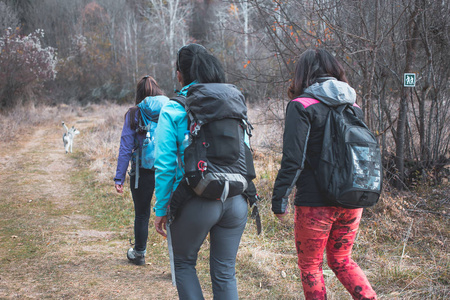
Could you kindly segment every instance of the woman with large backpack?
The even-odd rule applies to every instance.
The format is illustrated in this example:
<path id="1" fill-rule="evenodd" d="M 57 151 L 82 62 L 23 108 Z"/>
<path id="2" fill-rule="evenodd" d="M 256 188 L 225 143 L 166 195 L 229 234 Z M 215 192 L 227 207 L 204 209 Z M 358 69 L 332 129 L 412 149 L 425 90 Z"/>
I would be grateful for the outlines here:
<path id="1" fill-rule="evenodd" d="M 304 52 L 299 59 L 287 94 L 292 99 L 287 106 L 283 139 L 283 155 L 280 168 L 274 185 L 272 201 L 272 210 L 281 221 L 288 212 L 288 198 L 295 185 L 297 189 L 294 202 L 295 208 L 295 239 L 298 256 L 298 265 L 300 269 L 304 294 L 306 299 L 327 299 L 322 268 L 323 254 L 326 249 L 328 264 L 340 281 L 355 299 L 376 299 L 376 294 L 360 267 L 351 258 L 351 252 L 364 208 L 345 208 L 329 200 L 321 191 L 319 181 L 324 179 L 316 177 L 314 170 L 318 169 L 324 135 L 324 130 L 329 111 L 335 107 L 347 107 L 362 120 L 362 111 L 355 103 L 356 93 L 348 84 L 343 68 L 329 52 L 323 49 L 311 49 Z"/>
<path id="2" fill-rule="evenodd" d="M 200 103 L 205 103 L 211 100 L 215 101 L 218 94 L 222 95 L 224 102 L 236 96 L 246 111 L 244 96 L 233 86 L 225 83 L 224 71 L 218 59 L 210 54 L 203 46 L 196 44 L 189 44 L 180 48 L 177 54 L 176 68 L 177 78 L 182 87 L 174 101 L 170 101 L 162 108 L 157 134 L 158 142 L 157 146 L 155 204 L 155 226 L 158 233 L 168 237 L 169 245 L 173 250 L 174 271 L 177 290 L 180 299 L 203 299 L 203 294 L 195 269 L 198 251 L 209 233 L 210 239 L 210 272 L 214 299 L 224 299 L 229 300 L 238 299 L 237 285 L 235 275 L 235 265 L 238 248 L 247 220 L 247 203 L 244 197 L 240 194 L 231 197 L 227 196 L 219 199 L 210 199 L 200 196 L 193 191 L 183 176 L 188 130 L 188 117 L 184 105 L 194 98 Z M 198 113 L 209 113 L 212 117 L 221 111 L 216 106 L 215 109 L 203 109 Z M 211 169 L 202 160 L 202 170 Z M 175 197 L 178 203 L 177 213 L 174 213 Z M 228 151 L 224 146 L 220 151 Z"/>
<path id="3" fill-rule="evenodd" d="M 127 251 L 127 257 L 129 261 L 137 265 L 144 265 L 148 234 L 148 227 L 150 214 L 151 202 L 155 186 L 155 172 L 151 162 L 154 161 L 154 151 L 142 151 L 147 149 L 154 144 L 154 133 L 156 128 L 161 107 L 169 100 L 164 94 L 154 78 L 146 74 L 138 83 L 136 90 L 135 106 L 130 108 L 125 115 L 120 144 L 116 173 L 114 178 L 115 188 L 118 193 L 123 193 L 126 172 L 131 160 L 130 183 L 130 187 L 135 208 L 134 235 L 135 241 L 134 246 Z M 146 145 L 144 148 L 144 141 Z"/>

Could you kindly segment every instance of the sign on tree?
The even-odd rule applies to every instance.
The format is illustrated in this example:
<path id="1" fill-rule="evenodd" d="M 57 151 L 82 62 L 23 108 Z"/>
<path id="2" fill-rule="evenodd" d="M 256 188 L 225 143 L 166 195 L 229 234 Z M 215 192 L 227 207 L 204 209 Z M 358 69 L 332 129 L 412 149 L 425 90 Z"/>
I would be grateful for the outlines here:
<path id="1" fill-rule="evenodd" d="M 416 83 L 416 74 L 414 73 L 404 73 L 404 87 L 415 87 Z"/>

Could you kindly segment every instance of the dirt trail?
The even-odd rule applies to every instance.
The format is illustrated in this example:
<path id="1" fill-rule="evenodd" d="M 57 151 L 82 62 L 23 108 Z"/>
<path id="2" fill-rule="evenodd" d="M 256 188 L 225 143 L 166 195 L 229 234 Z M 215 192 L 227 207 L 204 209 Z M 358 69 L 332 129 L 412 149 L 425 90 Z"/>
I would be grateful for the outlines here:
<path id="1" fill-rule="evenodd" d="M 93 230 L 90 226 L 91 217 L 80 213 L 88 208 L 89 204 L 81 199 L 76 199 L 75 192 L 83 187 L 71 178 L 76 161 L 64 153 L 62 138 L 63 129 L 55 124 L 38 127 L 14 149 L 0 149 L 0 241 L 3 245 L 0 249 L 0 299 L 176 299 L 176 290 L 171 285 L 169 267 L 162 270 L 150 264 L 140 267 L 132 265 L 126 260 L 125 253 L 128 246 L 118 232 Z M 95 124 L 99 119 L 82 117 L 66 121 L 70 125 L 74 125 L 82 132 Z M 75 138 L 74 151 L 78 145 Z"/>

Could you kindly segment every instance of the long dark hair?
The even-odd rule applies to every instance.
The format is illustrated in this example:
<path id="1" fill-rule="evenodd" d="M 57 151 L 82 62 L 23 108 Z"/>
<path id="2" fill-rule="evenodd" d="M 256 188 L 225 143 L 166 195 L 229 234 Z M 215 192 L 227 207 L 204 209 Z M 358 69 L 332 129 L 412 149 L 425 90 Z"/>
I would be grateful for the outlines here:
<path id="1" fill-rule="evenodd" d="M 338 62 L 334 56 L 324 49 L 309 49 L 301 54 L 296 65 L 294 77 L 288 89 L 288 95 L 291 100 L 302 94 L 305 89 L 316 82 L 321 77 L 333 77 L 340 81 L 348 82 L 342 65 Z"/>
<path id="2" fill-rule="evenodd" d="M 156 81 L 151 75 L 146 75 L 141 78 L 137 84 L 136 88 L 136 92 L 135 103 L 137 105 L 143 100 L 147 97 L 151 96 L 164 95 L 164 93 Z M 136 129 L 137 125 L 136 121 L 134 117 L 139 107 L 135 106 L 130 108 L 126 114 L 129 114 L 130 122 L 130 126 L 132 129 Z M 138 119 L 142 117 L 139 113 Z"/>
<path id="3" fill-rule="evenodd" d="M 221 83 L 225 82 L 225 73 L 219 60 L 208 52 L 202 45 L 196 44 L 189 44 L 180 48 L 177 53 L 176 67 L 182 76 L 184 85 L 187 85 L 196 80 L 200 83 Z"/>

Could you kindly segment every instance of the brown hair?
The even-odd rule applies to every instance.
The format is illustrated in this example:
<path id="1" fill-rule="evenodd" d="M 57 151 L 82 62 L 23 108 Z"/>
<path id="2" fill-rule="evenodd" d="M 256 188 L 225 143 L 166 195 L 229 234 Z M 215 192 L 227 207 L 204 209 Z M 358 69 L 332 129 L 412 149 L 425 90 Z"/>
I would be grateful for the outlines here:
<path id="1" fill-rule="evenodd" d="M 164 92 L 163 92 L 154 78 L 148 75 L 142 77 L 140 81 L 138 83 L 136 89 L 136 95 L 135 102 L 136 106 L 138 104 L 147 97 L 149 96 L 164 95 Z"/>
<path id="2" fill-rule="evenodd" d="M 342 65 L 338 62 L 334 56 L 324 49 L 309 49 L 302 53 L 300 56 L 295 69 L 294 77 L 288 89 L 288 95 L 291 100 L 301 95 L 305 89 L 316 82 L 321 77 L 333 77 L 340 81 L 348 82 Z"/>
<path id="3" fill-rule="evenodd" d="M 146 75 L 141 78 L 137 84 L 136 90 L 135 105 L 137 105 L 147 97 L 151 96 L 164 95 L 164 93 L 156 81 L 151 75 Z M 139 107 L 135 106 L 130 108 L 126 114 L 129 114 L 130 120 L 130 126 L 132 129 L 136 129 L 137 125 L 136 121 L 134 117 Z M 141 118 L 140 112 L 137 119 Z"/>

